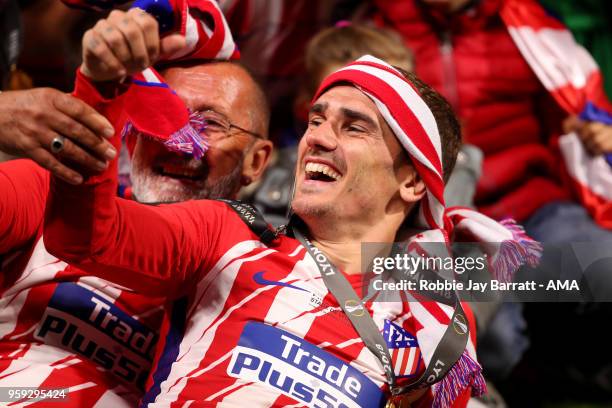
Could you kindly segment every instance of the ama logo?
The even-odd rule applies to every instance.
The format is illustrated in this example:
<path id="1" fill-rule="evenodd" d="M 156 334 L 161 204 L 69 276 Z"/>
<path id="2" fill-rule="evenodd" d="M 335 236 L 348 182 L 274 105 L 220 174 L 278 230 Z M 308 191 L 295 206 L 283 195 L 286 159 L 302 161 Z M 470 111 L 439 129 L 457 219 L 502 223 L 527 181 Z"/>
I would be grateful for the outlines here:
<path id="1" fill-rule="evenodd" d="M 395 374 L 399 377 L 411 377 L 417 374 L 422 362 L 421 352 L 417 340 L 414 336 L 398 325 L 386 319 L 384 322 L 383 336 L 387 344 L 391 356 Z"/>

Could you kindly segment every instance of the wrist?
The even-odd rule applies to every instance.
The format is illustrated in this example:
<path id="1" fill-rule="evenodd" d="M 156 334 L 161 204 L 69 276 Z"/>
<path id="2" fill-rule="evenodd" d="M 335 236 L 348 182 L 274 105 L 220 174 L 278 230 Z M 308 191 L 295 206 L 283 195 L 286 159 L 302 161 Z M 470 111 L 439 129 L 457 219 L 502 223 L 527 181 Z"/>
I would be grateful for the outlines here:
<path id="1" fill-rule="evenodd" d="M 117 80 L 103 81 L 98 81 L 93 78 L 92 77 L 90 72 L 84 64 L 82 64 L 77 73 L 77 85 L 84 82 L 89 84 L 89 86 L 94 88 L 101 97 L 106 100 L 110 100 L 122 95 L 127 91 L 131 83 L 131 78 L 128 77 L 121 81 Z M 82 81 L 83 78 L 86 81 Z M 82 78 L 80 81 L 79 77 Z"/>

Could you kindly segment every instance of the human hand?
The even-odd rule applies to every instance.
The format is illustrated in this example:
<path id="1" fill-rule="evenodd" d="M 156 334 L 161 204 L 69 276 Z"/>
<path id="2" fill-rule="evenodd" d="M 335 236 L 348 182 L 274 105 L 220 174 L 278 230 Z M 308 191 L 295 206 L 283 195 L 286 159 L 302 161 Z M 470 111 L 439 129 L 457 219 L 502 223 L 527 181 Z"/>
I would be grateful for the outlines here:
<path id="1" fill-rule="evenodd" d="M 160 39 L 157 22 L 151 15 L 140 9 L 134 8 L 126 12 L 119 10 L 113 10 L 107 18 L 99 20 L 94 27 L 84 34 L 82 42 L 83 63 L 81 67 L 82 73 L 94 81 L 117 81 L 151 66 L 160 56 L 173 54 L 185 46 L 185 38 L 178 34 L 173 34 Z"/>
<path id="2" fill-rule="evenodd" d="M 578 136 L 587 150 L 591 155 L 598 155 L 612 152 L 612 126 L 599 122 L 584 121 L 576 116 L 570 116 L 564 121 L 563 126 L 564 132 L 568 133 L 573 131 L 577 133 Z"/>
<path id="3" fill-rule="evenodd" d="M 85 170 L 99 172 L 107 167 L 107 160 L 113 159 L 117 152 L 107 139 L 114 135 L 114 129 L 107 119 L 81 100 L 51 88 L 37 88 L 23 91 L 8 91 L 0 94 L 0 150 L 13 155 L 30 158 L 60 178 L 72 184 L 79 184 L 84 180 L 81 171 Z M 56 152 L 52 152 L 51 146 L 54 139 L 59 137 L 63 142 L 63 148 Z"/>

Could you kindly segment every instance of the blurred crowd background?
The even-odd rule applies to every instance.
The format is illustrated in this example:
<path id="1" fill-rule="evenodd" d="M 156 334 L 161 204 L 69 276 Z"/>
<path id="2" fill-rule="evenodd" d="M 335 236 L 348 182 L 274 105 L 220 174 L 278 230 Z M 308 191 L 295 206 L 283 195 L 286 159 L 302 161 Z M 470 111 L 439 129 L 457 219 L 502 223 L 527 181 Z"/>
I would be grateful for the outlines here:
<path id="1" fill-rule="evenodd" d="M 278 150 L 277 160 L 262 185 L 247 192 L 278 224 L 282 220 L 288 201 L 293 149 L 304 129 L 309 101 L 321 78 L 344 63 L 369 52 L 407 70 L 414 70 L 448 99 L 460 116 L 464 130 L 471 135 L 508 137 L 514 133 L 544 133 L 539 126 L 533 129 L 519 113 L 526 101 L 545 96 L 543 92 L 532 89 L 523 72 L 508 65 L 504 74 L 476 71 L 485 69 L 500 70 L 507 62 L 503 47 L 491 37 L 481 41 L 476 39 L 484 24 L 494 24 L 489 18 L 500 4 L 498 0 L 462 1 L 461 8 L 471 12 L 453 11 L 457 17 L 445 18 L 445 1 L 428 1 L 433 9 L 428 26 L 437 27 L 435 44 L 429 40 L 423 28 L 411 20 L 409 1 L 375 0 L 219 0 L 241 53 L 241 60 L 263 85 L 272 108 L 270 136 Z M 507 337 L 501 341 L 484 337 L 486 330 L 480 332 L 483 351 L 480 357 L 491 385 L 490 406 L 612 406 L 612 362 L 608 330 L 612 315 L 607 305 L 535 304 L 526 306 L 525 315 L 528 324 L 509 330 L 504 322 L 498 332 Z M 49 86 L 69 93 L 72 89 L 76 70 L 80 63 L 80 44 L 83 33 L 107 12 L 71 8 L 59 0 L 0 0 L 1 74 L 4 91 Z M 612 98 L 612 2 L 604 0 L 542 0 L 542 4 L 571 30 L 577 40 L 589 50 L 599 65 L 605 79 L 605 92 Z M 491 109 L 486 101 L 461 105 L 483 86 L 500 78 L 506 82 L 491 85 L 499 98 Z M 453 52 L 453 47 L 471 50 L 456 42 L 473 38 L 478 55 L 495 55 L 494 61 L 489 65 Z M 474 177 L 481 173 L 482 152 L 463 151 Z M 496 198 L 481 196 L 490 215 L 496 216 Z M 546 166 L 535 166 L 528 175 L 533 179 L 545 178 Z M 475 187 L 464 183 L 457 194 L 467 191 L 470 198 Z M 485 155 L 500 147 L 484 144 Z M 530 204 L 519 196 L 517 200 L 526 211 Z M 525 219 L 532 214 L 518 212 L 515 217 Z M 436 57 L 427 54 L 432 47 L 436 47 Z M 560 316 L 549 323 L 546 316 Z M 524 336 L 514 336 L 513 331 L 522 331 Z M 546 196 L 556 196 L 552 188 Z M 432 68 L 432 59 L 439 58 Z"/>

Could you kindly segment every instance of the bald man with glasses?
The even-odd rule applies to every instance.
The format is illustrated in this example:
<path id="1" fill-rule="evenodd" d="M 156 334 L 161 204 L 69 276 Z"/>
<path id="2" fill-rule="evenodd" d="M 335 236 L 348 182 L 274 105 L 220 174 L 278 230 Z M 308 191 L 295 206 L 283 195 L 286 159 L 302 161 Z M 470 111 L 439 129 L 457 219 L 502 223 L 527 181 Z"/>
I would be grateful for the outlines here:
<path id="1" fill-rule="evenodd" d="M 267 139 L 269 114 L 264 94 L 246 70 L 235 62 L 218 61 L 166 68 L 160 72 L 170 87 L 175 90 L 191 111 L 191 123 L 210 140 L 210 148 L 201 160 L 170 151 L 161 143 L 142 134 L 127 135 L 134 138 L 131 177 L 134 198 L 145 203 L 172 202 L 208 198 L 234 198 L 240 189 L 260 177 L 268 162 L 273 144 Z"/>

